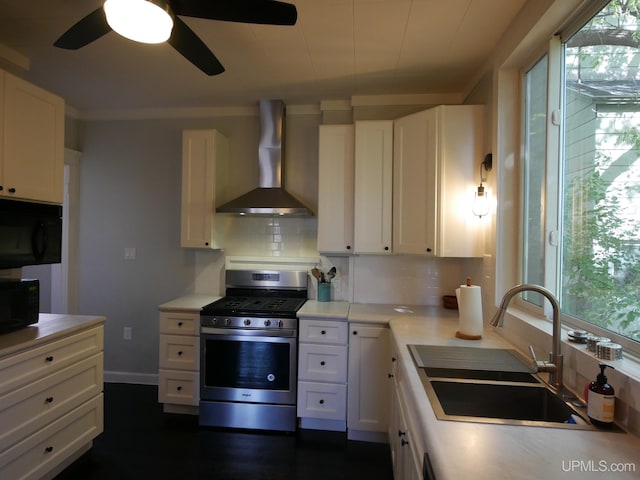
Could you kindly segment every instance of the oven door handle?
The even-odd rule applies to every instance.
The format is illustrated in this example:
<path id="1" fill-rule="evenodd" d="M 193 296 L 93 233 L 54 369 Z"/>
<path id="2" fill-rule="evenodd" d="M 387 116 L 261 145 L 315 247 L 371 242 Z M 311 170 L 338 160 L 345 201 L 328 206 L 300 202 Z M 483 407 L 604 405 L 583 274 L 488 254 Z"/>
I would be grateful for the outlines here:
<path id="1" fill-rule="evenodd" d="M 296 329 L 254 329 L 232 328 L 223 328 L 201 327 L 201 334 L 209 335 L 232 336 L 271 337 L 284 337 L 288 338 L 292 337 L 296 337 Z"/>

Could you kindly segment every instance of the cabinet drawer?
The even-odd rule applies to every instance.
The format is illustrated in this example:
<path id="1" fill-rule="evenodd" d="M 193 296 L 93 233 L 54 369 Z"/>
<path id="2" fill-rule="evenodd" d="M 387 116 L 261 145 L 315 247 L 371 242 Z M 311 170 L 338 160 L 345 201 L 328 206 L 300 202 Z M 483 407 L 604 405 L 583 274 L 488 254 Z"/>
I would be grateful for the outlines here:
<path id="1" fill-rule="evenodd" d="M 327 345 L 311 344 L 301 343 L 299 346 L 299 364 L 298 375 L 301 380 L 322 381 L 338 383 L 345 383 L 347 378 L 347 363 L 348 353 L 347 346 Z"/>
<path id="2" fill-rule="evenodd" d="M 100 394 L 14 446 L 0 453 L 0 478 L 7 479 L 39 479 L 77 451 L 81 447 L 89 442 L 103 431 L 103 395 Z"/>
<path id="3" fill-rule="evenodd" d="M 194 372 L 163 370 L 159 370 L 158 398 L 160 403 L 178 404 L 185 405 L 199 405 L 199 372 Z"/>
<path id="4" fill-rule="evenodd" d="M 160 335 L 159 358 L 159 362 L 160 368 L 167 369 L 173 369 L 199 371 L 199 338 L 190 336 L 168 335 Z"/>
<path id="5" fill-rule="evenodd" d="M 0 395 L 41 378 L 91 355 L 103 351 L 103 327 L 101 326 L 68 337 L 17 353 L 0 360 Z"/>
<path id="6" fill-rule="evenodd" d="M 346 416 L 346 385 L 317 383 L 309 382 L 298 382 L 298 389 L 297 412 L 298 417 L 307 418 L 314 418 L 332 420 L 345 420 Z"/>
<path id="7" fill-rule="evenodd" d="M 100 393 L 103 387 L 103 354 L 100 353 L 39 380 L 0 397 L 0 423 L 2 427 L 0 434 L 0 445 L 8 446 L 32 434 L 60 416 L 65 414 Z"/>
<path id="8" fill-rule="evenodd" d="M 343 344 L 348 344 L 348 323 L 328 320 L 305 320 L 300 320 L 300 327 L 299 338 L 300 342 L 324 343 Z"/>
<path id="9" fill-rule="evenodd" d="M 198 335 L 200 324 L 200 316 L 199 312 L 192 313 L 190 312 L 172 312 L 160 311 L 160 321 L 159 330 L 161 334 L 186 335 Z"/>

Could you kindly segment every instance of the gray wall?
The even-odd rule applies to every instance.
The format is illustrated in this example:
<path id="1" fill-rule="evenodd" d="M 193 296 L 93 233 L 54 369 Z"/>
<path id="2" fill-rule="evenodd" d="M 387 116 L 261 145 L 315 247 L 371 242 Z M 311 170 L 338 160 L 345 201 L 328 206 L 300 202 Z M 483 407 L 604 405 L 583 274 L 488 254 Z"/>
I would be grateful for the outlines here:
<path id="1" fill-rule="evenodd" d="M 193 277 L 194 253 L 179 248 L 181 128 L 172 122 L 140 121 L 121 122 L 87 122 L 82 126 L 80 148 L 83 153 L 81 161 L 79 239 L 79 313 L 105 315 L 108 319 L 105 331 L 105 369 L 113 371 L 135 371 L 139 373 L 157 373 L 158 343 L 158 305 L 189 290 Z M 124 260 L 125 247 L 136 247 L 136 260 Z M 132 327 L 132 341 L 123 340 L 124 326 Z"/>
<path id="2" fill-rule="evenodd" d="M 197 128 L 216 128 L 229 139 L 230 149 L 228 188 L 228 196 L 235 196 L 257 186 L 257 149 L 259 126 L 257 116 L 249 112 L 248 116 L 230 116 L 197 119 L 80 121 L 67 146 L 81 151 L 79 242 L 79 313 L 104 315 L 108 318 L 105 331 L 105 370 L 113 372 L 130 372 L 156 375 L 158 368 L 158 305 L 194 290 L 197 264 L 195 251 L 180 247 L 180 201 L 182 130 Z M 320 115 L 301 115 L 287 123 L 287 156 L 292 158 L 287 165 L 286 177 L 292 193 L 313 208 L 317 208 L 317 127 Z M 125 260 L 125 248 L 136 248 L 136 260 Z M 124 327 L 132 327 L 132 340 L 123 340 Z M 220 285 L 211 285 L 211 293 L 220 294 Z"/>

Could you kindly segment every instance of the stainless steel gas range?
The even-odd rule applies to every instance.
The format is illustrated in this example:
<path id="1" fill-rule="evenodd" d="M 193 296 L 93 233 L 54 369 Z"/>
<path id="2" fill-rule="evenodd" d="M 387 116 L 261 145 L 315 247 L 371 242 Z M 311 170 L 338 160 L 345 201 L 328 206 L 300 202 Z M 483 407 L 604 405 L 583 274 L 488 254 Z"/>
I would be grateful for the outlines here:
<path id="1" fill-rule="evenodd" d="M 298 311 L 306 301 L 308 276 L 306 271 L 241 270 L 226 270 L 226 296 L 204 307 L 201 314 L 200 405 L 199 424 L 205 426 L 284 431 L 296 431 Z"/>

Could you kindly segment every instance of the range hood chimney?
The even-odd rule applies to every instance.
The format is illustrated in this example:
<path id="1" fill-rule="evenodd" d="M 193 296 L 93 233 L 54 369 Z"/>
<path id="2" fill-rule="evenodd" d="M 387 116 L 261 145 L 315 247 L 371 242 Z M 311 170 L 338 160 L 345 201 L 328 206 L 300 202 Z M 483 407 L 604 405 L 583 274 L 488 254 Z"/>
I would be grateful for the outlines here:
<path id="1" fill-rule="evenodd" d="M 283 189 L 284 135 L 285 106 L 281 100 L 262 100 L 260 104 L 260 121 L 261 129 L 258 155 L 259 169 L 259 187 L 252 190 L 239 197 L 224 204 L 215 210 L 219 213 L 230 213 L 244 215 L 285 215 L 312 216 L 313 212 Z"/>

